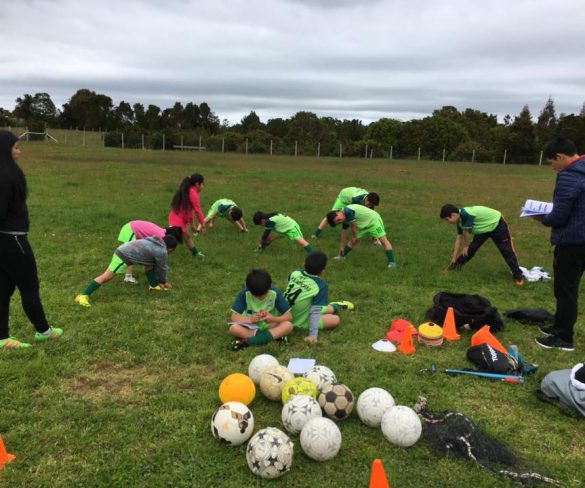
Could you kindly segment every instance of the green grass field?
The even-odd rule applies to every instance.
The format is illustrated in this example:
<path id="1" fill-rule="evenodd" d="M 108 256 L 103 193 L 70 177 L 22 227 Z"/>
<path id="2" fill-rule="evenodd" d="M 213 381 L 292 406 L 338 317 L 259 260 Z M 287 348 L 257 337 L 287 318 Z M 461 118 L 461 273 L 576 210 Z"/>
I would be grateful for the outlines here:
<path id="1" fill-rule="evenodd" d="M 497 336 L 505 344 L 517 344 L 527 360 L 540 364 L 540 370 L 523 385 L 512 385 L 475 378 L 420 373 L 433 362 L 440 369 L 470 367 L 464 355 L 471 335 L 437 348 L 419 346 L 413 355 L 375 353 L 370 345 L 383 336 L 393 318 L 404 317 L 419 325 L 437 290 L 484 294 L 501 312 L 517 306 L 555 308 L 551 283 L 530 283 L 518 288 L 493 244 L 488 242 L 462 272 L 446 273 L 456 231 L 438 218 L 440 205 L 449 201 L 461 205 L 482 204 L 500 209 L 508 219 L 521 265 L 553 269 L 548 230 L 536 222 L 517 217 L 525 198 L 551 200 L 555 174 L 547 167 L 404 161 L 244 156 L 239 155 L 118 150 L 45 143 L 23 143 L 22 162 L 30 187 L 31 241 L 38 262 L 42 296 L 49 322 L 66 330 L 63 339 L 24 350 L 0 352 L 0 433 L 16 460 L 0 471 L 0 486 L 208 486 L 367 487 L 372 459 L 381 457 L 392 487 L 487 487 L 516 485 L 465 460 L 435 458 L 423 441 L 408 449 L 391 446 L 379 431 L 364 426 L 354 414 L 339 425 L 344 439 L 340 455 L 325 464 L 312 461 L 301 452 L 298 436 L 291 436 L 296 454 L 291 472 L 271 483 L 255 477 L 247 467 L 244 446 L 229 448 L 212 439 L 209 420 L 218 403 L 217 389 L 222 378 L 233 372 L 247 372 L 248 363 L 257 353 L 270 352 L 286 365 L 290 357 L 312 357 L 331 368 L 356 396 L 371 385 L 388 389 L 399 404 L 412 405 L 424 394 L 432 411 L 456 410 L 465 413 L 496 438 L 514 449 L 534 469 L 561 481 L 564 486 L 582 486 L 581 462 L 585 457 L 585 422 L 565 416 L 532 396 L 543 375 L 550 370 L 569 367 L 581 360 L 585 341 L 582 316 L 577 323 L 576 353 L 544 351 L 534 343 L 537 328 L 506 320 L 506 330 Z M 381 211 L 399 266 L 388 271 L 382 250 L 363 241 L 344 261 L 330 261 L 326 273 L 331 300 L 349 299 L 357 305 L 354 313 L 343 312 L 339 329 L 321 334 L 318 344 L 309 346 L 294 332 L 285 351 L 276 344 L 234 352 L 226 350 L 230 340 L 226 325 L 231 304 L 250 267 L 266 267 L 279 287 L 284 287 L 287 274 L 304 261 L 305 253 L 293 243 L 279 239 L 260 255 L 253 252 L 262 230 L 250 222 L 254 210 L 279 210 L 295 217 L 308 237 L 342 187 L 357 185 L 381 194 Z M 204 211 L 217 197 L 232 197 L 243 209 L 251 234 L 241 235 L 222 219 L 209 233 L 195 240 L 205 259 L 193 259 L 183 245 L 170 257 L 172 290 L 164 294 L 149 294 L 141 269 L 136 270 L 140 286 L 124 285 L 120 277 L 93 294 L 90 310 L 74 305 L 73 296 L 108 265 L 121 225 L 136 218 L 165 224 L 171 196 L 183 177 L 196 171 L 206 175 L 206 184 L 201 196 Z M 281 427 L 280 406 L 258 394 L 251 406 L 258 429 L 268 426 Z M 22 340 L 32 340 L 34 330 L 24 316 L 16 293 L 11 307 L 11 333 Z M 337 248 L 339 230 L 328 228 L 315 246 L 333 256 Z"/>

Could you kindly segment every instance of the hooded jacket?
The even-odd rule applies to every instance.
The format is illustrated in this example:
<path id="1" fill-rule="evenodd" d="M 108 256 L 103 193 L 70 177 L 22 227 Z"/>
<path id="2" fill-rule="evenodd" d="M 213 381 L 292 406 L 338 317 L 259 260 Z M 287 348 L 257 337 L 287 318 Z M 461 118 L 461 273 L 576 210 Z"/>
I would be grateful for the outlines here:
<path id="1" fill-rule="evenodd" d="M 585 244 L 585 157 L 582 157 L 558 172 L 553 197 L 553 211 L 543 217 L 542 222 L 545 226 L 552 227 L 550 240 L 553 245 L 578 245 Z"/>
<path id="2" fill-rule="evenodd" d="M 29 217 L 26 202 L 26 196 L 27 190 L 25 177 L 21 169 L 13 159 L 11 151 L 18 138 L 8 131 L 0 131 L 0 232 L 9 233 L 26 233 L 29 229 Z"/>

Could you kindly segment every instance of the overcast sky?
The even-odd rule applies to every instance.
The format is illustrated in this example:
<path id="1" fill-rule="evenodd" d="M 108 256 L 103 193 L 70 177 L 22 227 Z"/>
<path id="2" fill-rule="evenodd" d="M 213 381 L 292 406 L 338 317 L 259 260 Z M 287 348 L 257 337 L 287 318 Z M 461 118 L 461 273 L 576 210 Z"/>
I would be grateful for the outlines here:
<path id="1" fill-rule="evenodd" d="M 585 100 L 585 1 L 579 0 L 102 0 L 0 0 L 0 107 L 13 110 L 17 96 L 47 91 L 59 109 L 81 87 L 110 96 L 115 106 L 121 101 L 158 105 L 162 110 L 177 102 L 207 102 L 219 118 L 236 123 L 253 109 L 264 122 L 273 117 L 289 117 L 302 110 L 342 119 L 358 118 L 367 123 L 385 116 L 405 120 L 426 116 L 444 105 L 476 109 L 497 115 L 500 122 L 505 114 L 517 115 L 526 103 L 536 118 L 551 95 L 558 113 L 579 113 Z"/>

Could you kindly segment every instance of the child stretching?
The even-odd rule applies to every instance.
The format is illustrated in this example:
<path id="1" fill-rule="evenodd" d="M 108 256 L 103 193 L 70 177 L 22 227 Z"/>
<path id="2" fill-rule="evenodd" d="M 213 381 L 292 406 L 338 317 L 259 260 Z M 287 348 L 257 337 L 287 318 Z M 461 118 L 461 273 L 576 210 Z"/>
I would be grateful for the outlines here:
<path id="1" fill-rule="evenodd" d="M 278 288 L 273 286 L 270 274 L 262 269 L 252 269 L 246 277 L 245 286 L 237 295 L 233 304 L 229 332 L 237 339 L 231 343 L 231 349 L 235 351 L 251 345 L 263 345 L 277 339 L 285 338 L 292 330 L 290 306 Z"/>
<path id="2" fill-rule="evenodd" d="M 386 267 L 391 268 L 396 266 L 395 259 L 391 243 L 386 236 L 384 224 L 380 216 L 377 212 L 359 204 L 351 204 L 339 210 L 332 210 L 327 215 L 327 221 L 332 227 L 341 223 L 346 227 L 350 227 L 352 236 L 351 241 L 346 244 L 343 234 L 340 242 L 339 253 L 334 259 L 342 259 L 352 250 L 362 237 L 368 236 L 378 238 L 384 248 L 388 263 Z"/>
<path id="3" fill-rule="evenodd" d="M 263 225 L 265 229 L 258 244 L 257 251 L 262 251 L 273 241 L 285 235 L 288 239 L 296 241 L 307 253 L 313 252 L 313 247 L 309 242 L 305 240 L 298 224 L 295 220 L 278 212 L 266 213 L 258 211 L 253 216 L 253 221 L 255 225 Z M 271 234 L 273 230 L 278 235 Z"/>
<path id="4" fill-rule="evenodd" d="M 340 308 L 354 309 L 350 302 L 338 302 L 328 303 L 328 290 L 327 283 L 320 277 L 324 271 L 327 263 L 327 255 L 319 250 L 309 254 L 305 259 L 304 268 L 293 271 L 288 277 L 288 283 L 284 295 L 291 307 L 293 327 L 308 330 L 308 335 L 303 339 L 310 343 L 317 342 L 318 333 L 320 329 L 331 329 L 337 327 L 340 322 L 340 318 L 337 314 Z"/>
<path id="5" fill-rule="evenodd" d="M 247 233 L 248 231 L 243 216 L 242 211 L 233 200 L 223 198 L 225 199 L 220 199 L 213 203 L 206 216 L 204 222 L 211 229 L 214 225 L 215 221 L 218 216 L 223 217 L 233 224 L 236 229 L 243 233 Z M 202 225 L 199 225 L 197 230 L 200 231 Z"/>
<path id="6" fill-rule="evenodd" d="M 87 284 L 84 290 L 74 298 L 75 302 L 84 307 L 90 307 L 89 296 L 101 286 L 112 279 L 118 273 L 123 273 L 128 265 L 141 264 L 145 266 L 150 290 L 165 290 L 172 287 L 167 281 L 167 267 L 166 263 L 168 256 L 177 246 L 177 240 L 171 235 L 165 235 L 162 239 L 158 237 L 148 237 L 144 239 L 136 240 L 123 244 L 116 249 L 109 267 L 103 273 Z"/>
<path id="7" fill-rule="evenodd" d="M 176 226 L 180 227 L 183 233 L 183 240 L 185 244 L 189 249 L 193 257 L 202 257 L 205 255 L 200 252 L 196 248 L 187 229 L 187 223 L 193 232 L 196 232 L 195 224 L 194 220 L 196 216 L 200 224 L 199 231 L 205 234 L 205 220 L 202 213 L 200 203 L 199 194 L 204 185 L 204 178 L 201 174 L 195 173 L 189 177 L 185 177 L 173 197 L 171 203 L 171 209 L 168 215 L 168 222 L 169 226 Z"/>
<path id="8" fill-rule="evenodd" d="M 151 236 L 155 236 L 161 238 L 168 234 L 176 238 L 179 243 L 182 243 L 182 232 L 181 228 L 176 226 L 172 227 L 163 228 L 151 222 L 140 220 L 134 220 L 124 225 L 119 233 L 118 241 L 124 243 L 145 238 Z M 138 282 L 132 274 L 133 266 L 130 265 L 126 267 L 124 283 L 138 284 Z"/>

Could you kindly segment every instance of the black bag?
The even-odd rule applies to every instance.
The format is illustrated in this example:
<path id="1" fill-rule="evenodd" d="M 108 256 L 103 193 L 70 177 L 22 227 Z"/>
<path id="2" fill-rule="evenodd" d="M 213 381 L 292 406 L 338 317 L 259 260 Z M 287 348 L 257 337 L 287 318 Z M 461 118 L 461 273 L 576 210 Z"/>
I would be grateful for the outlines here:
<path id="1" fill-rule="evenodd" d="M 542 308 L 517 308 L 504 311 L 505 316 L 526 324 L 538 325 L 547 324 L 552 324 L 554 321 L 554 315 Z"/>
<path id="2" fill-rule="evenodd" d="M 492 306 L 488 299 L 479 295 L 474 295 L 445 292 L 436 293 L 433 299 L 433 306 L 428 309 L 425 315 L 425 320 L 434 322 L 440 325 L 443 324 L 448 307 L 453 307 L 454 311 L 456 327 L 474 330 L 478 330 L 484 325 L 490 325 L 490 332 L 498 332 L 504 328 L 503 322 L 496 308 Z"/>
<path id="3" fill-rule="evenodd" d="M 483 343 L 478 345 L 470 347 L 467 351 L 467 359 L 473 363 L 479 370 L 489 372 L 503 374 L 511 374 L 519 371 L 519 363 L 512 356 L 503 353 L 495 349 L 488 344 Z"/>

